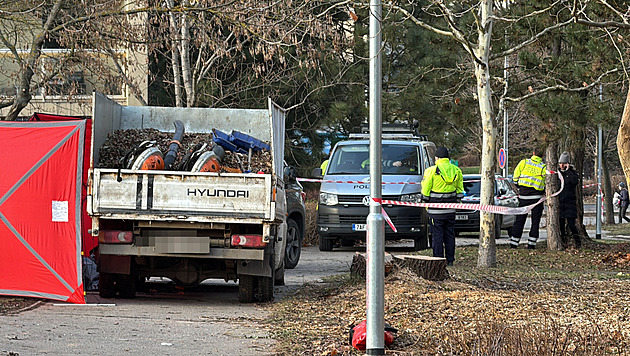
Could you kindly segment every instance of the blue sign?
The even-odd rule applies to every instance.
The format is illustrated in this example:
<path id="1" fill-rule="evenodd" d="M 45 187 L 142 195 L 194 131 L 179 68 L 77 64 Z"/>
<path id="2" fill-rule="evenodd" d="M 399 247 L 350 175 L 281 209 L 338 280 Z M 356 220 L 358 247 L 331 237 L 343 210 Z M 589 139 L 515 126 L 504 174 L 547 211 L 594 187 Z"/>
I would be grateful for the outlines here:
<path id="1" fill-rule="evenodd" d="M 498 156 L 498 160 L 499 166 L 501 169 L 505 168 L 506 158 L 506 154 L 504 148 L 500 148 Z"/>

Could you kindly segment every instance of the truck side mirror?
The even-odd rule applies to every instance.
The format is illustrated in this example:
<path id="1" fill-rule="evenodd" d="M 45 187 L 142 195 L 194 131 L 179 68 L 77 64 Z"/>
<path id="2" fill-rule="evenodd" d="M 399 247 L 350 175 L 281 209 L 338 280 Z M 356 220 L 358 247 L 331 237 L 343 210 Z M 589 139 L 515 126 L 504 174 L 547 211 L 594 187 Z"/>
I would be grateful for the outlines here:
<path id="1" fill-rule="evenodd" d="M 311 175 L 313 178 L 317 178 L 319 179 L 323 178 L 322 169 L 318 167 L 319 168 L 314 168 L 311 174 Z"/>

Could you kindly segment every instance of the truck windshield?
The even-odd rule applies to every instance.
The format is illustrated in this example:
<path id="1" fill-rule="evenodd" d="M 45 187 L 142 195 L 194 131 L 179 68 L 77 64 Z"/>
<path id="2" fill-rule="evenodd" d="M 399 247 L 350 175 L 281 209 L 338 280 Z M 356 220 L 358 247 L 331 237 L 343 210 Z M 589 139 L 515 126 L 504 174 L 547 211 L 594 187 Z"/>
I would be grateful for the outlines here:
<path id="1" fill-rule="evenodd" d="M 418 148 L 412 145 L 383 144 L 382 149 L 382 173 L 385 175 L 418 175 L 422 173 L 419 171 L 420 163 Z M 366 144 L 358 144 L 356 145 L 348 145 L 338 146 L 334 152 L 329 162 L 326 174 L 368 174 L 371 163 L 369 159 L 369 146 Z"/>

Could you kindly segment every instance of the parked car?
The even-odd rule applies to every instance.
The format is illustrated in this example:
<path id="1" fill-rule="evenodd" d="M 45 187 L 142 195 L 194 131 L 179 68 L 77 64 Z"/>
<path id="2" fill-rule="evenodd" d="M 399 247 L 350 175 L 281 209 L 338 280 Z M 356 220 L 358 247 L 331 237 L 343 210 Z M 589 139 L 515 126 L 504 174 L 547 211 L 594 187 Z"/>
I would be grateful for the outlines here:
<path id="1" fill-rule="evenodd" d="M 296 172 L 294 167 L 285 167 L 285 188 L 287 207 L 287 239 L 284 263 L 284 269 L 292 269 L 296 267 L 299 261 L 305 228 L 305 222 L 306 210 L 305 205 L 306 195 L 301 184 L 296 179 Z"/>
<path id="2" fill-rule="evenodd" d="M 517 190 L 512 181 L 497 174 L 495 178 L 494 204 L 499 206 L 518 207 L 518 203 Z M 477 210 L 457 210 L 456 214 L 455 229 L 456 234 L 463 232 L 480 232 L 480 212 Z M 465 195 L 461 203 L 468 203 L 479 204 L 480 200 L 481 174 L 467 174 L 463 175 Z M 501 230 L 507 230 L 508 236 L 512 236 L 512 229 L 515 219 L 515 215 L 507 215 L 495 214 L 495 226 L 496 232 L 495 236 L 500 237 Z"/>

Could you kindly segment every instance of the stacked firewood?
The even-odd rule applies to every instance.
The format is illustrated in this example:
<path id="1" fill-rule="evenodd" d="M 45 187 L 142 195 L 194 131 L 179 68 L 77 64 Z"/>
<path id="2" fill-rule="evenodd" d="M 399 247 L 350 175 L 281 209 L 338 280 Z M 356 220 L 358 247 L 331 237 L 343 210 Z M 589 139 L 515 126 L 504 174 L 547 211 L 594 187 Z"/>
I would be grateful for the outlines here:
<path id="1" fill-rule="evenodd" d="M 100 148 L 99 153 L 100 157 L 96 167 L 101 168 L 121 168 L 123 159 L 127 152 L 135 148 L 143 141 L 156 141 L 156 145 L 164 155 L 168 152 L 169 146 L 172 139 L 172 133 L 162 132 L 155 129 L 129 129 L 127 130 L 117 130 L 109 134 L 105 142 Z M 222 167 L 221 171 L 225 172 L 250 171 L 254 173 L 261 173 L 270 174 L 273 170 L 271 153 L 267 151 L 252 152 L 251 163 L 248 154 L 235 153 L 230 151 L 226 151 L 224 159 L 221 163 Z M 186 154 L 193 150 L 196 145 L 200 143 L 206 143 L 208 151 L 215 145 L 211 134 L 199 133 L 184 133 L 173 167 L 178 167 Z"/>

